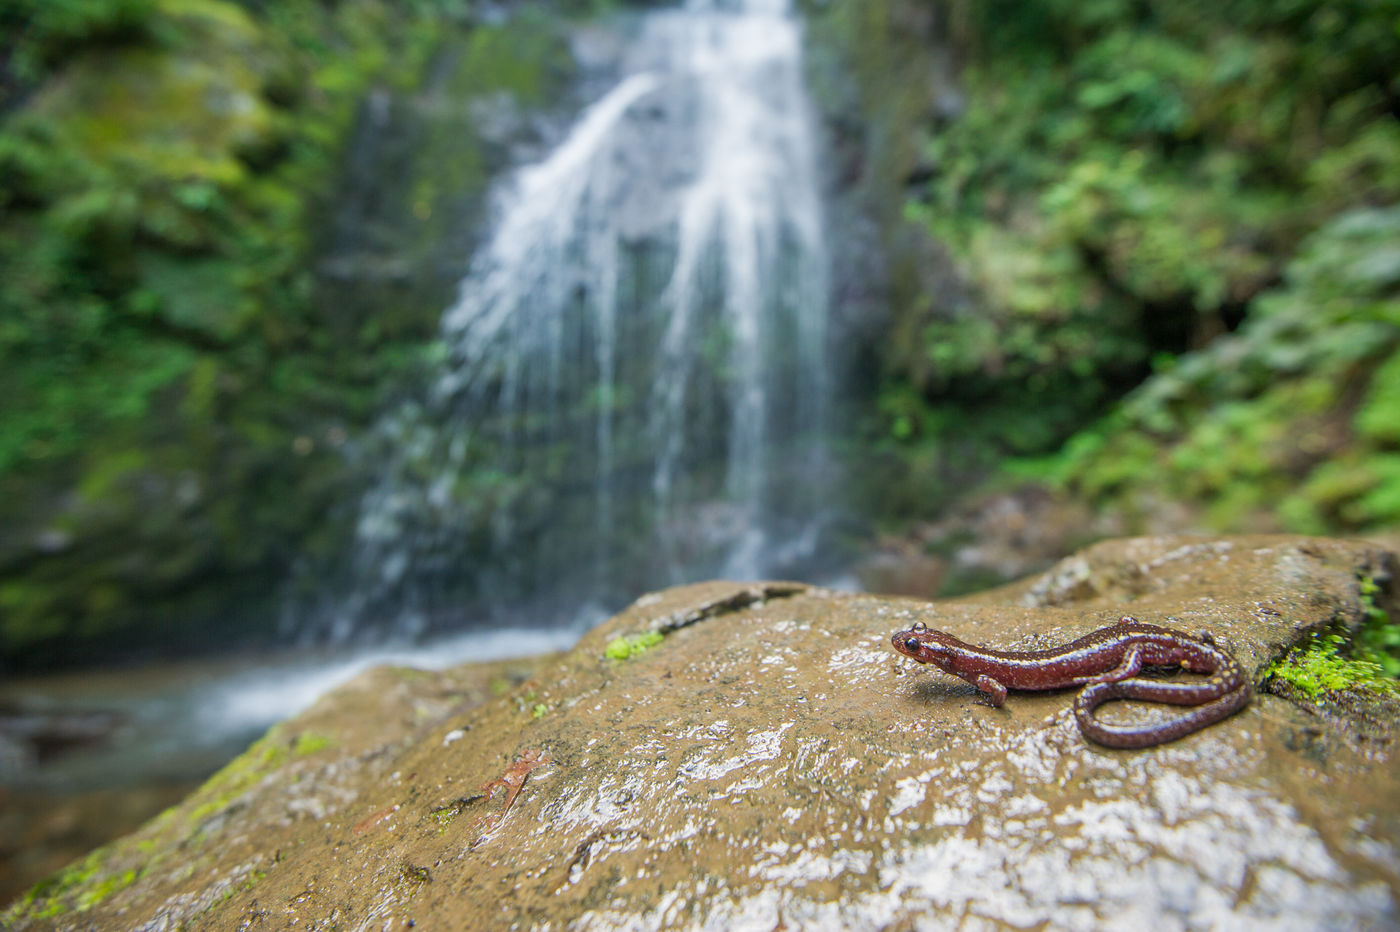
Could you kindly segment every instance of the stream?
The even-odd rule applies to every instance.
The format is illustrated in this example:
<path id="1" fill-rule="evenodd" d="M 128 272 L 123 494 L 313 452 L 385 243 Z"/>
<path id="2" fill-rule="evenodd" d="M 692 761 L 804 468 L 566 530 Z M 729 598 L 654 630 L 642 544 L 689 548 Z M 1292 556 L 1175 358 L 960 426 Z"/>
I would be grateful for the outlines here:
<path id="1" fill-rule="evenodd" d="M 0 905 L 21 893 L 32 883 L 115 836 L 131 830 L 179 800 L 277 722 L 303 711 L 328 691 L 372 667 L 387 664 L 432 670 L 467 663 L 509 659 L 571 646 L 585 629 L 555 630 L 545 643 L 532 628 L 503 628 L 448 637 L 421 644 L 388 644 L 372 648 L 300 650 L 225 659 L 176 661 L 131 668 L 0 680 Z"/>

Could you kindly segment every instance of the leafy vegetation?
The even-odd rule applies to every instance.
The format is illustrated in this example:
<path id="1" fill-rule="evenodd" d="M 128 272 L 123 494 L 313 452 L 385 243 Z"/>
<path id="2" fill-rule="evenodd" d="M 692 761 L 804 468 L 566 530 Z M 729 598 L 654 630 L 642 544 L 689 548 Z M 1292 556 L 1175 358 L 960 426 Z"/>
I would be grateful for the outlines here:
<path id="1" fill-rule="evenodd" d="M 51 467 L 90 447 L 93 437 L 148 418 L 172 385 L 185 404 L 169 412 L 198 420 L 215 406 L 268 379 L 279 381 L 294 401 L 341 410 L 330 390 L 363 347 L 333 340 L 322 309 L 308 301 L 315 198 L 325 196 L 361 94 L 374 77 L 410 82 L 433 45 L 433 20 L 406 18 L 386 4 L 343 5 L 334 14 L 316 6 L 270 5 L 255 17 L 235 4 L 211 0 L 110 3 L 38 3 L 15 56 L 65 9 L 64 35 L 76 38 L 85 24 L 96 30 L 121 10 L 140 11 L 145 30 L 84 34 L 82 47 L 102 36 L 105 46 L 67 59 L 62 78 L 36 88 L 24 107 L 7 117 L 0 138 L 0 201 L 8 216 L 0 228 L 5 314 L 0 350 L 5 391 L 22 414 L 0 425 L 0 474 Z M 389 62 L 404 57 L 390 75 Z"/>
<path id="2" fill-rule="evenodd" d="M 224 0 L 0 0 L 0 393 L 6 400 L 0 439 L 0 663 L 47 663 L 71 633 L 95 640 L 140 626 L 152 637 L 176 636 L 191 618 L 220 618 L 230 633 L 266 613 L 266 596 L 295 553 L 328 532 L 324 517 L 348 473 L 338 448 L 377 405 L 386 385 L 414 370 L 433 332 L 443 296 L 401 291 L 388 311 L 368 316 L 327 290 L 316 261 L 327 251 L 337 179 L 366 94 L 416 87 L 437 50 L 453 44 L 458 77 L 478 93 L 518 93 L 528 101 L 548 98 L 561 75 L 562 39 L 538 22 L 468 29 L 471 5 L 461 0 L 373 0 L 341 4 L 270 4 Z M 409 162 L 402 173 L 407 191 L 387 190 L 385 211 L 426 241 L 444 221 L 431 219 L 447 188 Z M 470 125 L 453 142 L 453 198 L 483 188 L 487 172 Z M 419 140 L 425 158 L 436 142 Z"/>
<path id="3" fill-rule="evenodd" d="M 874 474 L 875 493 L 892 515 L 931 514 L 986 472 L 1056 482 L 1095 504 L 1144 521 L 1167 501 L 1190 503 L 1210 528 L 1335 532 L 1400 527 L 1400 241 L 1400 84 L 1390 63 L 1400 58 L 1400 15 L 1392 4 L 1359 0 L 1336 6 L 1288 0 L 1236 0 L 1224 3 L 1039 0 L 948 4 L 943 26 L 966 51 L 965 109 L 927 124 L 926 152 L 905 215 L 944 247 L 959 287 L 915 295 L 895 323 L 908 338 L 893 346 L 867 437 L 902 469 L 908 497 L 893 496 L 883 472 Z"/>
<path id="4" fill-rule="evenodd" d="M 1091 499 L 1132 511 L 1150 508 L 1152 496 L 1200 503 L 1208 523 L 1223 530 L 1248 524 L 1252 515 L 1267 513 L 1277 527 L 1307 533 L 1326 533 L 1341 529 L 1376 529 L 1400 524 L 1400 481 L 1392 426 L 1400 415 L 1392 397 L 1400 343 L 1400 302 L 1392 295 L 1400 280 L 1400 208 L 1362 209 L 1342 214 L 1306 240 L 1285 274 L 1285 284 L 1258 298 L 1240 331 L 1164 365 L 1105 420 L 1074 437 L 1043 471 Z"/>
<path id="5" fill-rule="evenodd" d="M 156 0 L 3 0 L 0 5 L 0 59 L 4 64 L 0 72 L 0 106 L 10 103 L 12 97 L 35 85 L 64 58 L 81 49 L 151 37 Z"/>

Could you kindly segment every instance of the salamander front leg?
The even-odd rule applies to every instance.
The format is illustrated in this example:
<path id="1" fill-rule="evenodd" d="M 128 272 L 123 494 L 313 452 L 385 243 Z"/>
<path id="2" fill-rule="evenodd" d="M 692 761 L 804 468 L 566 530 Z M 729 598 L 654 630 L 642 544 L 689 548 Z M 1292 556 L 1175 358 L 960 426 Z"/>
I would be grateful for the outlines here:
<path id="1" fill-rule="evenodd" d="M 974 685 L 987 696 L 993 707 L 1000 708 L 1004 705 L 1007 694 L 1007 688 L 998 681 L 985 674 L 980 674 L 977 678 Z"/>

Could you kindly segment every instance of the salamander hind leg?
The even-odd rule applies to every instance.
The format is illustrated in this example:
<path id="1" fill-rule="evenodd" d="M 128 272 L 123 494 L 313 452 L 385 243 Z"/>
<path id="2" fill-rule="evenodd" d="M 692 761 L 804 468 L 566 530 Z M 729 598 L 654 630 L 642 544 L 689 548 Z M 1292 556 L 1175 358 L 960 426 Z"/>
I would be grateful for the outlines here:
<path id="1" fill-rule="evenodd" d="M 987 696 L 993 707 L 1000 708 L 1004 705 L 1007 694 L 1007 688 L 1000 682 L 985 674 L 981 674 L 977 678 L 974 685 Z"/>

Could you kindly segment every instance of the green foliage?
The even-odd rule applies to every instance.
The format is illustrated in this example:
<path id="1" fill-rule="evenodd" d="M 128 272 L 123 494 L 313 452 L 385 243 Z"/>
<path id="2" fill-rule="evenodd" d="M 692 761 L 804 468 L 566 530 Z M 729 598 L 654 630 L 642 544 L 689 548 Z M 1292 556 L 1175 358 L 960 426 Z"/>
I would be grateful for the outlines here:
<path id="1" fill-rule="evenodd" d="M 61 58 L 85 47 L 138 40 L 148 37 L 158 0 L 0 0 L 0 53 L 1 68 L 22 85 L 37 82 Z"/>
<path id="2" fill-rule="evenodd" d="M 465 65 L 454 78 L 459 84 L 485 92 L 507 90 L 522 104 L 535 105 L 542 102 L 553 86 L 548 70 L 540 68 L 540 63 L 556 60 L 560 51 L 557 34 L 543 23 L 537 14 L 519 17 L 500 29 L 476 30 L 469 39 Z"/>
<path id="3" fill-rule="evenodd" d="M 19 209 L 0 223 L 0 303 L 7 325 L 0 333 L 0 380 L 25 416 L 0 422 L 0 474 L 18 467 L 45 468 L 73 457 L 93 437 L 148 417 L 154 393 L 175 383 L 192 365 L 192 345 L 212 345 L 243 336 L 258 304 L 276 302 L 276 293 L 260 294 L 239 274 L 269 247 L 296 255 L 297 245 L 247 193 L 255 189 L 244 153 L 269 139 L 281 115 L 261 96 L 266 56 L 255 24 L 235 6 L 189 0 L 147 12 L 169 34 L 172 47 L 158 52 L 141 46 L 119 46 L 72 61 L 62 83 L 46 90 L 0 128 L 3 199 Z M 207 105 L 215 97 L 225 101 L 226 112 Z"/>
<path id="4" fill-rule="evenodd" d="M 1400 523 L 1400 488 L 1395 482 L 1400 381 L 1393 359 L 1399 349 L 1397 203 L 1400 199 L 1400 127 L 1393 115 L 1393 62 L 1400 58 L 1400 17 L 1392 5 L 1366 0 L 1325 8 L 1310 2 L 1143 3 L 1124 0 L 1005 2 L 956 4 L 951 23 L 971 52 L 964 75 L 967 111 L 930 130 L 925 159 L 929 176 L 904 213 L 945 245 L 966 295 L 949 288 L 901 311 L 897 329 L 922 339 L 896 341 L 873 436 L 895 439 L 929 468 L 949 473 L 970 446 L 985 460 L 1009 456 L 1008 473 L 1061 481 L 1096 502 L 1142 514 L 1165 499 L 1201 503 L 1206 522 L 1223 529 L 1268 526 L 1320 532 L 1388 527 Z M 1115 400 L 1139 382 L 1142 386 L 1107 415 Z"/>
<path id="5" fill-rule="evenodd" d="M 1208 523 L 1223 530 L 1241 526 L 1252 515 L 1273 513 L 1277 527 L 1308 533 L 1374 529 L 1400 524 L 1400 443 L 1393 426 L 1400 418 L 1394 382 L 1400 350 L 1400 208 L 1356 210 L 1339 217 L 1307 240 L 1285 273 L 1285 285 L 1261 296 L 1241 330 L 1179 359 L 1128 397 L 1115 414 L 1072 441 L 1045 471 L 1096 502 L 1124 505 L 1148 490 L 1168 498 L 1203 503 Z M 1351 386 L 1369 384 L 1358 401 Z"/>
<path id="6" fill-rule="evenodd" d="M 1400 396 L 1400 354 L 1395 354 L 1375 371 L 1368 391 L 1358 410 L 1354 423 L 1359 435 L 1369 442 L 1394 448 L 1400 448 Z"/>
<path id="7" fill-rule="evenodd" d="M 6 398 L 0 434 L 0 661 L 38 658 L 40 644 L 61 644 L 64 633 L 112 631 L 133 623 L 152 630 L 162 587 L 197 602 L 190 579 L 265 580 L 285 571 L 292 547 L 320 522 L 348 467 L 335 449 L 380 403 L 387 384 L 417 370 L 442 304 L 437 296 L 394 293 L 390 313 L 381 300 L 371 318 L 318 291 L 312 271 L 347 141 L 368 87 L 414 88 L 432 52 L 449 42 L 473 93 L 511 93 L 533 103 L 550 99 L 568 56 L 557 29 L 538 18 L 464 30 L 473 6 L 462 0 L 375 0 L 330 4 L 237 3 L 231 0 L 0 0 L 0 95 L 0 166 L 0 395 Z M 423 242 L 441 241 L 442 222 L 424 220 L 438 203 L 480 190 L 488 175 L 473 124 L 462 120 L 462 133 L 424 143 L 424 158 L 451 168 L 446 180 L 421 172 L 401 211 Z M 32 539 L 46 535 L 63 545 L 24 572 Z M 163 608 L 175 619 L 195 610 L 185 602 Z"/>

